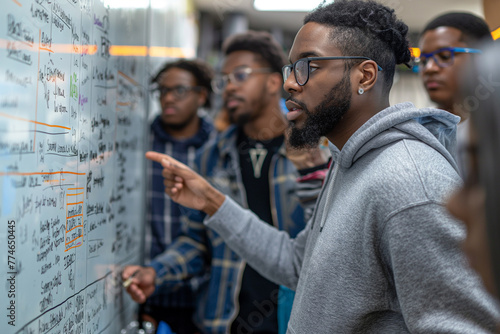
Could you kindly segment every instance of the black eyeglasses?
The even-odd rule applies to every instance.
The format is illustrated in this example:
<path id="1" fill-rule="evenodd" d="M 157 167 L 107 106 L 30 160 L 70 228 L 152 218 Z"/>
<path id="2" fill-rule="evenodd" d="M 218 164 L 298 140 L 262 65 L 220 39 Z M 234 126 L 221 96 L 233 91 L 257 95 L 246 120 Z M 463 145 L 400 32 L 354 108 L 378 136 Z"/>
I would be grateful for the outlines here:
<path id="1" fill-rule="evenodd" d="M 229 80 L 231 83 L 239 86 L 248 79 L 251 74 L 258 73 L 270 73 L 272 69 L 268 68 L 259 68 L 241 67 L 234 70 L 228 74 L 219 74 L 215 76 L 211 83 L 213 91 L 219 94 L 223 92 Z"/>
<path id="2" fill-rule="evenodd" d="M 480 54 L 483 52 L 478 49 L 467 48 L 451 47 L 446 47 L 434 51 L 429 53 L 423 53 L 416 59 L 417 65 L 418 63 L 420 70 L 426 67 L 431 57 L 437 65 L 442 68 L 451 66 L 454 63 L 455 53 L 471 53 Z"/>
<path id="3" fill-rule="evenodd" d="M 302 58 L 298 60 L 294 63 L 290 65 L 285 65 L 282 69 L 284 83 L 288 78 L 293 70 L 296 82 L 301 86 L 304 86 L 307 82 L 311 73 L 310 62 L 318 60 L 339 60 L 354 59 L 373 60 L 367 57 L 357 56 L 334 56 L 330 57 L 312 57 Z M 382 71 L 382 68 L 378 65 L 378 71 Z"/>
<path id="4" fill-rule="evenodd" d="M 165 96 L 171 92 L 173 93 L 173 97 L 178 100 L 185 99 L 183 98 L 187 97 L 188 93 L 192 91 L 197 91 L 197 92 L 202 90 L 202 87 L 198 86 L 185 86 L 179 85 L 177 86 L 171 87 L 163 86 L 159 86 L 153 89 L 153 92 L 155 92 L 159 94 L 161 98 Z"/>

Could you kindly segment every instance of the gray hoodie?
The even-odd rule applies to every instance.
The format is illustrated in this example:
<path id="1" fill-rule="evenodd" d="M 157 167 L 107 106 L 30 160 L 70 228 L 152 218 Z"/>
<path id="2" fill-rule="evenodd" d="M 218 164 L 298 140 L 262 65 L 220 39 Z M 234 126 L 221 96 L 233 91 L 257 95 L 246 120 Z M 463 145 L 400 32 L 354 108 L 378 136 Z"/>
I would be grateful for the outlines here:
<path id="1" fill-rule="evenodd" d="M 456 165 L 450 151 L 454 152 L 457 117 L 444 111 L 433 109 L 417 109 L 410 102 L 387 108 L 374 116 L 352 135 L 341 151 L 331 144 L 333 162 L 317 203 L 314 215 L 305 229 L 294 239 L 266 224 L 261 223 L 257 217 L 227 198 L 222 207 L 205 223 L 224 238 L 228 245 L 244 258 L 266 278 L 297 290 L 287 332 L 292 334 L 347 333 L 487 333 L 494 331 L 496 322 L 500 317 L 496 304 L 483 288 L 479 278 L 468 266 L 459 246 L 465 235 L 465 228 L 447 213 L 444 204 L 447 197 L 460 183 Z"/>

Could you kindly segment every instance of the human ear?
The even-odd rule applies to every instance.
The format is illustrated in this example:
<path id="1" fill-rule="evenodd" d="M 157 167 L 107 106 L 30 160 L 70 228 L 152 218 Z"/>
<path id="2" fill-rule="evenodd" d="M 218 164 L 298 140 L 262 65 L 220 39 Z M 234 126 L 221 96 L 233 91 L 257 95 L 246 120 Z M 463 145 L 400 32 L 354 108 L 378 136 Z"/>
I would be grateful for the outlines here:
<path id="1" fill-rule="evenodd" d="M 355 84 L 354 88 L 357 90 L 360 95 L 364 92 L 369 91 L 374 86 L 377 81 L 379 72 L 378 65 L 372 60 L 367 60 L 356 66 L 355 79 Z"/>
<path id="2" fill-rule="evenodd" d="M 206 88 L 204 88 L 199 92 L 198 99 L 198 107 L 200 107 L 204 106 L 208 98 L 208 92 Z"/>
<path id="3" fill-rule="evenodd" d="M 282 87 L 283 84 L 282 75 L 276 72 L 269 74 L 266 84 L 266 87 L 269 92 L 275 94 L 273 93 L 278 93 L 281 91 Z"/>

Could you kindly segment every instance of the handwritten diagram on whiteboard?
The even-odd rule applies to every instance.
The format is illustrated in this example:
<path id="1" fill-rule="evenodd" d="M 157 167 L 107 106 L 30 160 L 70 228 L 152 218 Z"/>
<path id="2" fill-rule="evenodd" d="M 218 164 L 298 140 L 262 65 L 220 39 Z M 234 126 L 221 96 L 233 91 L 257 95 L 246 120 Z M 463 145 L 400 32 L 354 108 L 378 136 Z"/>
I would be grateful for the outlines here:
<path id="1" fill-rule="evenodd" d="M 143 184 L 143 147 L 146 121 L 144 78 L 145 60 L 132 57 L 115 57 L 110 52 L 115 38 L 120 32 L 119 22 L 113 22 L 111 12 L 98 0 L 4 0 L 0 12 L 0 108 L 0 281 L 0 333 L 42 334 L 47 333 L 118 333 L 125 322 L 133 318 L 134 306 L 121 287 L 120 270 L 126 263 L 140 263 L 144 189 Z"/>

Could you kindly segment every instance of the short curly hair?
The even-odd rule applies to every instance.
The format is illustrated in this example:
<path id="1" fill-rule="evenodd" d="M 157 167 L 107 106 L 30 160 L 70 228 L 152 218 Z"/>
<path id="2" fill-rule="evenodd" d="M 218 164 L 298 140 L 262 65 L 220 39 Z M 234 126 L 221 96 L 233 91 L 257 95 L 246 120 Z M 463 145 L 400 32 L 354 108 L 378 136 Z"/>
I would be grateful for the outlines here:
<path id="1" fill-rule="evenodd" d="M 223 44 L 223 52 L 226 56 L 236 51 L 249 51 L 259 56 L 259 61 L 264 61 L 270 67 L 273 72 L 282 73 L 282 68 L 286 62 L 286 57 L 282 47 L 270 33 L 263 31 L 250 31 L 252 30 L 246 32 L 232 35 L 227 38 Z"/>
<path id="2" fill-rule="evenodd" d="M 151 84 L 158 84 L 162 74 L 169 70 L 173 68 L 178 68 L 190 72 L 194 77 L 196 81 L 196 85 L 205 88 L 207 91 L 207 98 L 204 107 L 210 108 L 211 104 L 210 97 L 212 90 L 211 82 L 214 76 L 214 73 L 212 69 L 208 64 L 201 60 L 197 59 L 189 60 L 185 59 L 181 59 L 176 61 L 166 63 L 157 73 L 151 80 Z"/>
<path id="3" fill-rule="evenodd" d="M 311 22 L 332 26 L 331 38 L 333 42 L 345 56 L 364 56 L 370 58 L 383 68 L 384 91 L 388 94 L 392 86 L 396 64 L 407 64 L 412 60 L 407 36 L 408 26 L 396 17 L 394 10 L 374 1 L 350 0 L 336 0 L 335 2 L 327 5 L 323 3 L 305 17 L 304 24 Z M 347 62 L 348 66 L 354 65 L 355 61 Z"/>
<path id="4" fill-rule="evenodd" d="M 435 29 L 439 27 L 450 27 L 458 29 L 462 32 L 462 40 L 471 45 L 481 44 L 482 40 L 492 42 L 493 40 L 488 24 L 481 18 L 470 13 L 462 12 L 448 12 L 450 13 L 443 14 L 435 18 L 427 24 L 421 34 L 422 37 L 427 31 Z"/>

